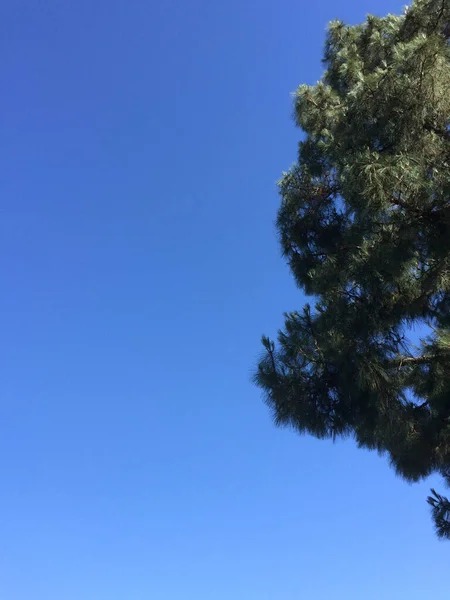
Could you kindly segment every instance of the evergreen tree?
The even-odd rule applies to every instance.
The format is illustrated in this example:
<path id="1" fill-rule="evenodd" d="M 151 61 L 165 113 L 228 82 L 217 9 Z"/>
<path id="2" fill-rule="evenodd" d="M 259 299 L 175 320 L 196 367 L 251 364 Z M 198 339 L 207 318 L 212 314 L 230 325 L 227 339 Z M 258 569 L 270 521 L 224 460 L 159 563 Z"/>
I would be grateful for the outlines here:
<path id="1" fill-rule="evenodd" d="M 255 382 L 261 387 L 278 425 L 287 425 L 320 438 L 353 437 L 359 446 L 387 454 L 397 473 L 412 482 L 439 472 L 450 485 L 450 0 L 415 0 L 402 16 L 369 17 L 361 26 L 347 26 L 339 21 L 330 24 L 325 47 L 323 79 L 314 86 L 300 85 L 295 96 L 295 122 L 306 133 L 299 145 L 298 161 L 280 180 L 281 203 L 277 224 L 282 251 L 298 284 L 316 303 L 285 315 L 285 324 L 276 343 L 263 336 L 264 352 L 255 374 Z M 429 499 L 438 535 L 450 538 L 450 501 L 433 491 Z M 415 346 L 409 339 L 412 326 L 427 332 Z"/>

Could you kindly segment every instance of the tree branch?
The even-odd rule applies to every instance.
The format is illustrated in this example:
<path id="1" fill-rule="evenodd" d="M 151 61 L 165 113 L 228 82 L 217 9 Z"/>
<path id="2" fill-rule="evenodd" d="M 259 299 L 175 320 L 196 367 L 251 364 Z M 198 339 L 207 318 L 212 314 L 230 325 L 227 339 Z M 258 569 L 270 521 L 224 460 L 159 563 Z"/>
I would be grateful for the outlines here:
<path id="1" fill-rule="evenodd" d="M 438 356 L 436 355 L 423 355 L 415 357 L 403 357 L 390 361 L 390 366 L 395 366 L 399 368 L 409 365 L 414 364 L 425 364 L 430 362 Z"/>

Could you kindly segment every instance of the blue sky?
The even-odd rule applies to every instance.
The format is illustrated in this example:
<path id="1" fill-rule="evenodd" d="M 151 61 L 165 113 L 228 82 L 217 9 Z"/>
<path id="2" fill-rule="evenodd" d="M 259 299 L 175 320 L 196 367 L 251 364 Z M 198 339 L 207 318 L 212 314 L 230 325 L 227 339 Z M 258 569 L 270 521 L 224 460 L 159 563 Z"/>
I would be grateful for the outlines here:
<path id="1" fill-rule="evenodd" d="M 295 158 L 299 134 L 291 121 L 291 93 L 300 82 L 314 83 L 321 75 L 320 61 L 326 23 L 337 16 L 355 24 L 368 12 L 399 12 L 403 3 L 385 0 L 248 2 L 185 1 L 3 1 L 1 26 L 0 169 L 1 368 L 0 391 L 0 597 L 10 600 L 240 600 L 417 599 L 445 592 L 449 547 L 435 539 L 425 499 L 431 482 L 412 486 L 396 478 L 384 459 L 355 449 L 351 442 L 331 444 L 276 429 L 249 378 L 263 332 L 273 335 L 282 322 L 282 312 L 300 307 L 303 301 L 279 255 L 273 223 L 278 203 L 275 182 Z"/>

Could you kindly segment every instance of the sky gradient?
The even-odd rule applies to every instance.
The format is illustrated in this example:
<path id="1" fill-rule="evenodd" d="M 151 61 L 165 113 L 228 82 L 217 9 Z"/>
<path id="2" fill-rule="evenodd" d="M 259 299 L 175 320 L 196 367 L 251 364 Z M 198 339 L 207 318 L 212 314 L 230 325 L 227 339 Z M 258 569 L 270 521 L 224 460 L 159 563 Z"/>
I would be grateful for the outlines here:
<path id="1" fill-rule="evenodd" d="M 425 499 L 433 480 L 412 486 L 396 478 L 384 458 L 355 448 L 353 442 L 321 442 L 276 428 L 250 379 L 262 332 L 274 336 L 285 311 L 300 308 L 304 301 L 281 258 L 273 223 L 278 205 L 276 181 L 295 159 L 300 132 L 293 127 L 291 93 L 302 82 L 314 84 L 319 78 L 326 22 L 337 17 L 354 24 L 368 13 L 400 12 L 402 3 L 391 0 L 245 2 L 93 0 L 3 2 L 0 38 L 3 90 L 0 100 L 0 272 L 4 288 L 0 300 L 0 598 L 7 600 L 380 600 L 445 597 L 450 546 L 436 540 Z"/>

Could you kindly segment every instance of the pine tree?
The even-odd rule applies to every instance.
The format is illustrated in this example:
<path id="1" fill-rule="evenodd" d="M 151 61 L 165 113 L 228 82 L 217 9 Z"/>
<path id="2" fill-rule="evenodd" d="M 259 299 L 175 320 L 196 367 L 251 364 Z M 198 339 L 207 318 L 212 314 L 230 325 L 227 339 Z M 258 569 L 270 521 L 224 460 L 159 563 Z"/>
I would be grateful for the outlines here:
<path id="1" fill-rule="evenodd" d="M 298 284 L 315 304 L 285 315 L 284 329 L 279 332 L 277 344 L 263 336 L 264 351 L 254 376 L 274 414 L 275 422 L 321 438 L 352 436 L 359 446 L 387 454 L 397 474 L 414 482 L 438 472 L 450 483 L 450 0 L 415 0 L 402 16 L 368 17 L 362 25 L 348 26 L 339 21 L 329 24 L 324 57 L 325 73 L 315 86 L 300 85 L 295 95 L 295 121 L 305 134 L 299 145 L 298 161 L 279 181 L 281 200 L 277 224 L 282 251 Z M 434 492 L 429 500 L 438 535 L 450 539 L 450 501 Z M 412 326 L 427 332 L 416 346 L 410 340 Z"/>

